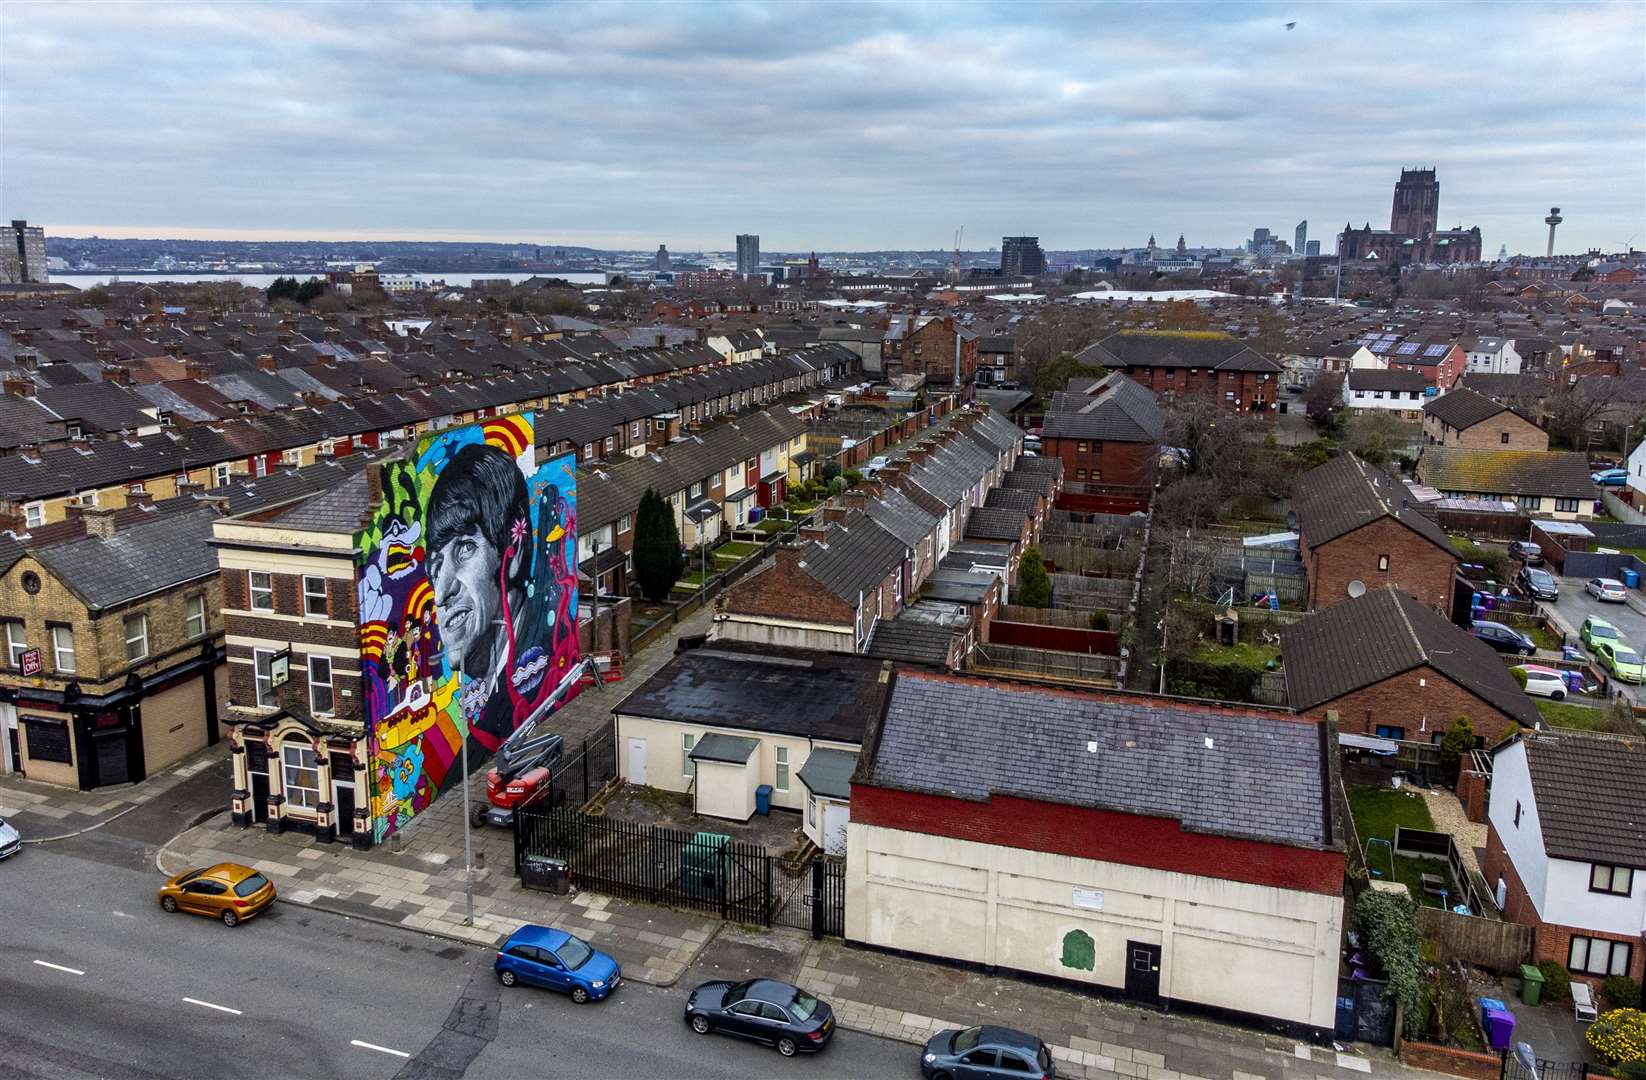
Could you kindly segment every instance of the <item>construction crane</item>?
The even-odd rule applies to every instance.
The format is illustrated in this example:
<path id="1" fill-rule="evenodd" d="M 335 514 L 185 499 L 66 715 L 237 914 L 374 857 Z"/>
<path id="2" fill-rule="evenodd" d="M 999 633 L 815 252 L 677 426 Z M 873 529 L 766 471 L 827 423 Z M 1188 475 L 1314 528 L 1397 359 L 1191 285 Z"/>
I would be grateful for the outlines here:
<path id="1" fill-rule="evenodd" d="M 952 264 L 952 282 L 958 285 L 961 275 L 961 248 L 965 228 L 963 224 L 955 231 L 954 250 Z"/>

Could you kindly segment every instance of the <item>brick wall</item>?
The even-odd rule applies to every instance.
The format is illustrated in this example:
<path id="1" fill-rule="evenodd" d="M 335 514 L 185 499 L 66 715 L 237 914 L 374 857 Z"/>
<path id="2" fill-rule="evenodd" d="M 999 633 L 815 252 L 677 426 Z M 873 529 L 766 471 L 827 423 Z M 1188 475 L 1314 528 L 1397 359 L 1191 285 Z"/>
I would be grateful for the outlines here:
<path id="1" fill-rule="evenodd" d="M 1547 451 L 1549 447 L 1548 432 L 1512 412 L 1507 411 L 1461 431 L 1439 423 L 1431 418 L 1425 421 L 1426 432 L 1439 433 L 1435 441 L 1442 445 L 1479 449 Z M 1508 434 L 1508 442 L 1503 441 L 1504 434 Z"/>
<path id="2" fill-rule="evenodd" d="M 1064 467 L 1065 478 L 1075 482 L 1098 483 L 1147 489 L 1152 485 L 1152 466 L 1156 448 L 1153 444 L 1052 437 L 1043 440 L 1043 454 L 1061 459 Z"/>
<path id="3" fill-rule="evenodd" d="M 1271 375 L 1265 382 L 1258 372 L 1218 372 L 1208 368 L 1195 369 L 1172 367 L 1131 367 L 1126 369 L 1129 376 L 1162 398 L 1199 393 L 1212 393 L 1227 412 L 1252 412 L 1261 393 L 1266 407 L 1263 415 L 1272 423 L 1278 389 L 1276 378 Z"/>
<path id="4" fill-rule="evenodd" d="M 1426 664 L 1352 693 L 1308 708 L 1307 715 L 1323 720 L 1328 709 L 1338 711 L 1341 732 L 1375 735 L 1378 725 L 1403 728 L 1407 740 L 1428 741 L 1433 734 L 1444 731 L 1459 715 L 1467 716 L 1476 735 L 1489 747 L 1520 729 L 1517 722 Z"/>
<path id="5" fill-rule="evenodd" d="M 783 549 L 777 552 L 774 565 L 750 575 L 724 590 L 716 606 L 729 613 L 751 615 L 767 615 L 821 623 L 851 625 L 854 615 L 852 608 L 819 585 L 816 580 L 799 567 L 800 555 L 798 551 Z"/>
<path id="6" fill-rule="evenodd" d="M 1189 833 L 1176 820 L 1049 803 L 998 794 L 984 804 L 852 783 L 852 820 L 857 823 L 1024 849 L 1339 896 L 1346 862 L 1342 852 L 1303 849 L 1251 840 Z"/>
<path id="7" fill-rule="evenodd" d="M 1450 611 L 1457 556 L 1447 552 L 1393 518 L 1385 517 L 1319 546 L 1301 546 L 1308 583 L 1308 605 L 1311 610 L 1324 609 L 1349 598 L 1347 588 L 1350 581 L 1360 580 L 1370 591 L 1391 584 L 1445 615 Z M 1379 570 L 1380 556 L 1388 556 L 1388 570 Z"/>
<path id="8" fill-rule="evenodd" d="M 1550 960 L 1565 968 L 1570 958 L 1571 939 L 1573 935 L 1632 943 L 1630 975 L 1638 981 L 1646 978 L 1646 947 L 1640 938 L 1581 929 L 1543 922 L 1505 849 L 1495 827 L 1490 827 L 1485 855 L 1481 862 L 1481 871 L 1489 889 L 1495 889 L 1500 876 L 1506 885 L 1503 916 L 1506 920 L 1535 927 L 1532 962 Z M 1605 977 L 1573 973 L 1571 978 L 1586 982 L 1598 989 Z"/>
<path id="9" fill-rule="evenodd" d="M 1466 1078 L 1466 1080 L 1499 1080 L 1503 1067 L 1501 1058 L 1495 1054 L 1471 1052 L 1437 1045 L 1399 1039 L 1397 1051 L 1398 1057 L 1407 1066 Z"/>

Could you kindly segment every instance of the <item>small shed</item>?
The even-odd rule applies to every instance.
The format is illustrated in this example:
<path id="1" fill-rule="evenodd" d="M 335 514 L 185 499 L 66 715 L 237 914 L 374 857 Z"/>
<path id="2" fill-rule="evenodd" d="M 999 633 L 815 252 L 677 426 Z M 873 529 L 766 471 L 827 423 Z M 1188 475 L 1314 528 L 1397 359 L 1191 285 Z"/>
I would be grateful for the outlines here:
<path id="1" fill-rule="evenodd" d="M 849 818 L 850 779 L 857 766 L 858 754 L 850 751 L 823 748 L 814 750 L 796 776 L 808 792 L 804 829 L 807 837 L 829 854 L 845 855 L 846 831 Z"/>
<path id="2" fill-rule="evenodd" d="M 697 742 L 689 756 L 695 767 L 694 810 L 698 814 L 746 822 L 754 815 L 758 770 L 750 767 L 760 742 L 754 738 L 712 732 Z"/>

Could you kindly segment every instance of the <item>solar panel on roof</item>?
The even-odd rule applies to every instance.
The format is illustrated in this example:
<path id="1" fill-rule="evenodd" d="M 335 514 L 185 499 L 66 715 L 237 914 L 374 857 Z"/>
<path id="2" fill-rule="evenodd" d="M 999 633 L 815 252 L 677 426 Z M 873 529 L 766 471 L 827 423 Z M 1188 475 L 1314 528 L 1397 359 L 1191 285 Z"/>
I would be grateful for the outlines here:
<path id="1" fill-rule="evenodd" d="M 1419 347 L 1419 343 L 1409 342 L 1398 345 L 1397 353 L 1403 355 L 1411 355 L 1417 353 Z"/>
<path id="2" fill-rule="evenodd" d="M 1436 357 L 1444 355 L 1447 350 L 1446 345 L 1428 345 L 1424 351 L 1424 355 L 1430 357 Z"/>

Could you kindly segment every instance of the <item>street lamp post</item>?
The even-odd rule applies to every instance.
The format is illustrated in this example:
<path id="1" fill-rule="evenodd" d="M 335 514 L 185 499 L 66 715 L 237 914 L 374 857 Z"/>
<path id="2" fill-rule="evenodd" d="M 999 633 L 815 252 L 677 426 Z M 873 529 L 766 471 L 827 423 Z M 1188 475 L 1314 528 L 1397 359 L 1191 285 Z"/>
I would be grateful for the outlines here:
<path id="1" fill-rule="evenodd" d="M 470 776 L 468 751 L 469 733 L 465 729 L 461 750 L 462 773 L 464 846 L 465 850 L 465 885 L 466 915 L 463 925 L 474 926 L 473 865 L 472 836 L 472 820 L 470 808 Z"/>

